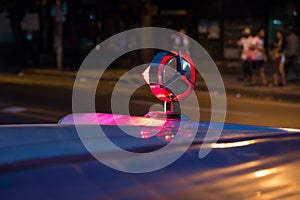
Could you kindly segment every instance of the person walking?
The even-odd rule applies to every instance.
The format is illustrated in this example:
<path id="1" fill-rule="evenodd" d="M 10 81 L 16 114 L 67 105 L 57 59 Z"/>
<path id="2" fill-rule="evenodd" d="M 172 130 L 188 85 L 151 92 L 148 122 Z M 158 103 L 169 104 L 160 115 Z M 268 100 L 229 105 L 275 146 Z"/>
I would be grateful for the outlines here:
<path id="1" fill-rule="evenodd" d="M 265 74 L 264 66 L 264 62 L 268 61 L 267 60 L 266 52 L 265 51 L 264 44 L 265 30 L 262 28 L 260 28 L 257 32 L 256 36 L 253 39 L 250 46 L 250 50 L 255 53 L 255 58 L 253 58 L 252 70 L 251 84 L 252 86 L 256 85 L 256 76 L 257 70 L 259 73 L 259 77 L 260 75 L 262 85 L 265 86 L 267 85 L 267 82 Z"/>
<path id="2" fill-rule="evenodd" d="M 245 82 L 247 82 L 251 80 L 251 61 L 248 56 L 249 48 L 252 42 L 253 38 L 251 35 L 251 31 L 248 27 L 243 30 L 242 36 L 238 41 L 237 43 L 240 48 L 241 48 L 240 59 L 242 63 L 243 71 L 243 78 Z"/>
<path id="3" fill-rule="evenodd" d="M 276 38 L 277 38 L 274 43 L 271 51 L 271 55 L 273 67 L 273 85 L 276 86 L 280 85 L 282 86 L 286 85 L 286 78 L 284 69 L 286 60 L 285 53 L 284 55 L 286 44 L 286 40 L 284 36 L 284 34 L 282 30 L 278 30 L 276 33 Z M 278 74 L 280 74 L 281 79 L 281 83 L 278 82 Z"/>
<path id="4" fill-rule="evenodd" d="M 286 56 L 287 58 L 285 70 L 286 77 L 290 71 L 293 70 L 297 77 L 297 81 L 299 81 L 299 71 L 297 68 L 297 56 L 299 55 L 299 51 L 300 41 L 298 36 L 296 35 L 295 30 L 293 27 L 289 27 L 288 30 L 288 35 L 286 39 L 287 40 L 286 49 Z"/>
<path id="5" fill-rule="evenodd" d="M 173 46 L 174 50 L 179 50 L 189 55 L 190 55 L 190 50 L 189 52 L 190 46 L 190 45 L 188 37 L 186 35 L 186 30 L 184 28 L 180 28 L 179 30 L 179 34 L 175 34 L 171 36 L 171 40 L 172 38 L 174 41 Z"/>

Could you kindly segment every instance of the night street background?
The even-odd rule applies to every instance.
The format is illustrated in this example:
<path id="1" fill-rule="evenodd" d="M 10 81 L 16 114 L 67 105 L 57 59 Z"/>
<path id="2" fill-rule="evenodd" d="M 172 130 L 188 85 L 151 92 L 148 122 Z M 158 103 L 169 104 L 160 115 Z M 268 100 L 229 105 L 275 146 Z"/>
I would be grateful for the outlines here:
<path id="1" fill-rule="evenodd" d="M 0 0 L 0 124 L 41 123 L 57 123 L 60 118 L 72 112 L 72 85 L 75 78 L 68 75 L 77 71 L 87 54 L 99 43 L 117 33 L 137 27 L 157 26 L 177 30 L 184 27 L 188 35 L 201 44 L 217 64 L 224 79 L 226 89 L 228 93 L 228 108 L 226 122 L 259 125 L 300 128 L 299 120 L 300 112 L 299 95 L 300 85 L 295 80 L 295 73 L 288 74 L 288 85 L 284 88 L 262 87 L 247 88 L 242 81 L 235 81 L 240 78 L 242 73 L 237 42 L 244 28 L 248 27 L 252 29 L 254 34 L 258 27 L 266 28 L 265 48 L 269 51 L 274 40 L 276 30 L 281 29 L 285 30 L 292 25 L 298 34 L 300 30 L 300 3 L 296 0 L 254 0 L 250 1 L 228 0 L 181 1 L 137 0 L 124 1 L 120 0 L 105 1 L 101 0 L 90 0 L 86 1 L 76 0 L 27 0 L 23 1 L 13 0 Z M 113 63 L 111 68 L 125 70 L 139 64 L 149 63 L 157 50 L 149 49 L 145 51 L 135 51 L 123 56 Z M 132 99 L 130 109 L 132 115 L 145 115 L 153 102 L 158 103 L 147 87 L 142 87 Z M 101 84 L 106 85 L 106 91 L 100 91 L 96 98 L 97 112 L 110 112 L 110 92 L 115 82 L 111 80 L 103 80 Z M 201 88 L 197 91 L 201 113 L 200 121 L 210 121 L 210 100 L 208 92 Z M 54 75 L 27 73 L 36 69 L 43 71 L 51 70 L 59 73 Z M 269 66 L 267 75 L 270 82 L 272 78 Z M 40 84 L 39 80 L 50 82 Z"/>
<path id="2" fill-rule="evenodd" d="M 49 76 L 47 82 L 45 81 L 44 85 L 38 85 L 39 79 L 45 79 L 45 75 L 26 75 L 23 77 L 14 76 L 26 84 L 2 83 L 0 85 L 1 92 L 0 97 L 0 124 L 56 123 L 64 116 L 72 112 L 72 85 L 74 80 L 72 77 L 66 78 L 57 78 Z M 241 97 L 239 93 L 227 94 L 227 111 L 226 122 L 231 123 L 236 123 L 256 125 L 281 127 L 292 128 L 300 128 L 299 120 L 300 112 L 300 104 L 296 101 L 282 101 L 268 97 L 263 98 L 259 97 L 247 96 L 247 90 Z M 144 116 L 149 110 L 150 106 L 157 104 L 163 104 L 153 96 L 148 86 L 143 86 L 135 92 L 131 99 L 129 108 L 131 115 L 135 115 Z M 96 100 L 96 108 L 97 112 L 104 112 L 111 113 L 110 105 L 111 93 L 116 81 L 112 80 L 102 80 L 97 91 Z M 209 93 L 202 88 L 203 86 L 198 83 L 197 87 L 201 89 L 196 91 L 200 107 L 200 121 L 210 121 L 210 116 L 211 110 Z M 193 107 L 189 108 L 189 116 L 191 120 L 199 120 L 193 117 Z M 118 96 L 126 95 L 126 90 Z"/>

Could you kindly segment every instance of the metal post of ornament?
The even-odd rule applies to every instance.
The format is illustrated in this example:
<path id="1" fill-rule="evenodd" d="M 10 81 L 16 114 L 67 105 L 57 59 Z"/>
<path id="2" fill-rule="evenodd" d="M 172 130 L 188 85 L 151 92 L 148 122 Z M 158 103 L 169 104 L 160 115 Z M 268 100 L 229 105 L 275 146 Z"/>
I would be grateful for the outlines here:
<path id="1" fill-rule="evenodd" d="M 167 118 L 180 118 L 181 113 L 180 110 L 180 106 L 178 101 L 174 101 L 170 100 L 172 101 L 164 101 L 164 111 L 166 115 L 167 113 Z"/>

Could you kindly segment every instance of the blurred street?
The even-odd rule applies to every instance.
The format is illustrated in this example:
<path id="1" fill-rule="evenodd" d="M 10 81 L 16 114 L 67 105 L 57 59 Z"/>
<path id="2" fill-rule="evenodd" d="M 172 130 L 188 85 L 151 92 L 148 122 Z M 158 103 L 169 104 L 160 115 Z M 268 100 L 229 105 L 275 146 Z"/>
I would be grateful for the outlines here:
<path id="1" fill-rule="evenodd" d="M 296 0 L 277 1 L 265 0 L 240 1 L 234 0 L 203 0 L 200 7 L 198 1 L 181 1 L 135 0 L 127 1 L 117 0 L 105 2 L 100 0 L 79 1 L 61 0 L 41 0 L 11 1 L 5 0 L 0 3 L 0 124 L 36 123 L 55 123 L 62 117 L 72 112 L 72 90 L 77 71 L 83 61 L 90 52 L 112 36 L 140 27 L 159 27 L 177 31 L 181 31 L 203 47 L 217 65 L 224 81 L 228 103 L 228 109 L 226 122 L 270 126 L 295 127 L 300 128 L 298 121 L 300 114 L 300 83 L 295 80 L 300 77 L 300 53 L 293 54 L 294 66 L 299 70 L 287 75 L 287 85 L 283 87 L 274 87 L 272 70 L 270 54 L 276 40 L 278 30 L 283 31 L 286 41 L 292 26 L 296 35 L 300 33 L 300 3 Z M 192 43 L 180 37 L 154 37 L 143 34 L 143 38 L 136 35 L 123 38 L 115 44 L 108 45 L 110 51 L 115 52 L 128 48 L 133 49 L 121 56 L 111 64 L 111 68 L 101 77 L 96 96 L 96 112 L 111 112 L 110 100 L 112 91 L 120 76 L 134 66 L 151 61 L 158 49 L 152 48 L 139 48 L 140 45 L 159 38 L 159 42 L 173 44 L 173 49 L 181 49 L 184 44 L 184 49 L 190 52 L 193 47 Z M 262 27 L 267 31 L 261 41 L 269 62 L 266 66 L 266 76 L 268 84 L 264 87 L 259 84 L 251 87 L 248 82 L 244 82 L 242 77 L 241 54 L 241 47 L 239 43 L 244 34 L 245 29 L 251 30 L 251 36 L 256 37 L 257 29 Z M 153 103 L 159 103 L 146 85 L 138 89 L 132 98 L 129 107 L 132 115 L 145 115 Z M 196 91 L 200 104 L 202 121 L 210 121 L 210 98 L 204 80 L 199 77 L 196 84 Z M 83 83 L 90 80 L 97 82 L 98 78 L 92 70 L 80 79 Z"/>
<path id="2" fill-rule="evenodd" d="M 63 71 L 44 69 L 32 69 L 17 73 L 4 73 L 0 74 L 0 124 L 7 124 L 32 123 L 57 123 L 60 118 L 72 112 L 72 89 L 74 81 L 76 75 L 76 71 Z M 230 68 L 226 69 L 222 68 L 221 71 L 227 94 L 227 101 L 228 105 L 226 122 L 231 123 L 235 123 L 293 128 L 300 128 L 299 120 L 300 112 L 300 97 L 299 84 L 295 83 L 290 83 L 285 87 L 258 86 L 252 87 L 246 86 L 240 78 L 239 69 Z M 119 77 L 127 71 L 123 69 L 114 69 L 104 73 L 100 82 L 102 88 L 97 90 L 96 101 L 96 106 L 97 112 L 111 112 L 110 105 L 111 92 Z M 129 107 L 131 115 L 143 115 L 147 113 L 151 105 L 160 103 L 152 94 L 147 86 L 140 88 L 136 91 L 131 99 Z M 210 121 L 210 97 L 204 82 L 199 78 L 197 85 L 196 92 L 200 106 L 200 121 Z M 93 72 L 86 75 L 85 79 L 95 79 Z M 199 120 L 194 118 L 191 114 L 191 120 Z M 190 108 L 192 113 L 194 108 Z"/>

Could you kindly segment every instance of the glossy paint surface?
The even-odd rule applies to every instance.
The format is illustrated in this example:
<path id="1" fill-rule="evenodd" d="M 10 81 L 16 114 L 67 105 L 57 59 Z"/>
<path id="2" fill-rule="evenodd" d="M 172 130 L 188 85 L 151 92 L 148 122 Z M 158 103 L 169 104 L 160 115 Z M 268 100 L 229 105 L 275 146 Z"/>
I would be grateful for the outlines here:
<path id="1" fill-rule="evenodd" d="M 119 172 L 104 165 L 90 155 L 81 142 L 76 132 L 75 126 L 71 124 L 0 126 L 0 199 L 184 199 L 300 199 L 300 134 L 299 130 L 268 127 L 248 126 L 232 124 L 226 124 L 220 138 L 217 143 L 206 144 L 206 148 L 214 148 L 206 157 L 199 159 L 198 154 L 208 127 L 208 123 L 189 122 L 192 124 L 197 123 L 199 128 L 195 140 L 188 150 L 176 161 L 167 167 L 151 173 L 137 174 Z M 174 120 L 165 121 L 161 126 L 147 126 L 147 117 L 140 117 L 142 126 L 126 124 L 126 116 L 118 116 L 124 119 L 124 125 L 141 138 L 126 135 L 119 127 L 105 121 L 105 117 L 111 118 L 108 114 L 98 115 L 104 118 L 101 125 L 110 140 L 127 151 L 140 152 L 146 152 L 153 151 L 167 144 L 178 131 L 178 121 Z M 117 162 L 121 159 L 131 159 L 129 158 L 120 158 L 109 149 L 101 149 L 107 152 L 107 159 L 113 159 Z M 189 130 L 195 126 L 186 126 L 184 134 L 180 135 L 183 141 L 185 137 L 189 137 Z M 151 131 L 161 128 L 158 134 L 151 136 Z M 181 143 L 171 151 L 180 151 Z M 83 126 L 99 126 L 91 123 Z M 86 138 L 93 140 L 102 138 Z"/>

